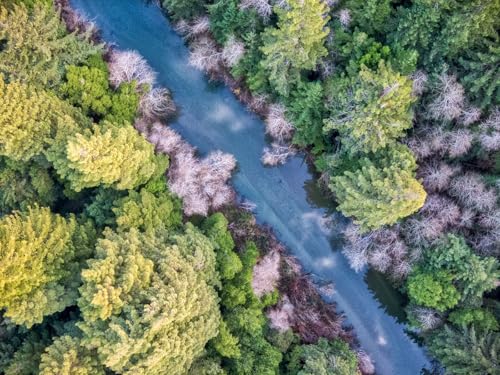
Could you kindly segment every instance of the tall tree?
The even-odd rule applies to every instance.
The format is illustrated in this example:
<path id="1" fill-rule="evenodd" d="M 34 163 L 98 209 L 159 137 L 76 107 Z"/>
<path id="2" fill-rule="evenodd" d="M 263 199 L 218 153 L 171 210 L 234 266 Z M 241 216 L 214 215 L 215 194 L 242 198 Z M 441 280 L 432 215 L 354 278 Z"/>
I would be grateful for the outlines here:
<path id="1" fill-rule="evenodd" d="M 0 73 L 4 73 L 10 81 L 17 80 L 28 83 L 53 87 L 60 82 L 64 74 L 64 65 L 83 63 L 86 58 L 100 50 L 100 48 L 89 43 L 87 38 L 67 33 L 66 27 L 53 6 L 49 6 L 42 4 L 35 4 L 30 10 L 22 3 L 21 5 L 13 5 L 11 11 L 1 6 L 0 11 L 0 39 L 3 43 L 0 55 Z"/>
<path id="2" fill-rule="evenodd" d="M 411 105 L 414 101 L 412 94 L 412 80 L 394 71 L 381 60 L 377 71 L 372 71 L 363 66 L 357 79 L 346 91 L 337 93 L 331 101 L 332 105 L 330 109 L 331 115 L 329 119 L 325 121 L 324 131 L 329 132 L 333 130 L 337 131 L 341 142 L 346 151 L 353 154 L 359 152 L 375 152 L 395 143 L 397 139 L 402 137 L 407 129 L 411 128 L 413 114 L 411 110 Z"/>
<path id="3" fill-rule="evenodd" d="M 373 158 L 363 157 L 355 161 L 351 160 L 347 162 L 355 167 L 331 178 L 330 189 L 335 193 L 339 208 L 346 216 L 353 217 L 355 222 L 361 226 L 362 230 L 376 229 L 384 225 L 393 224 L 399 220 L 415 212 L 423 205 L 426 198 L 426 194 L 422 186 L 415 178 L 416 163 L 414 157 L 406 146 L 398 145 L 379 151 Z"/>
<path id="4" fill-rule="evenodd" d="M 103 185 L 120 190 L 132 189 L 147 182 L 156 171 L 155 164 L 157 158 L 154 154 L 154 146 L 146 141 L 144 137 L 128 124 L 121 127 L 105 121 L 101 127 L 94 125 L 93 129 L 69 136 L 57 143 L 48 156 L 60 176 L 69 182 L 72 190 L 77 192 L 83 189 Z"/>
<path id="5" fill-rule="evenodd" d="M 88 121 L 80 114 L 70 106 L 44 90 L 34 88 L 18 82 L 5 83 L 4 78 L 0 73 L 0 127 L 2 131 L 0 135 L 0 154 L 19 161 L 27 161 L 45 150 L 53 141 L 60 129 L 70 133 L 79 127 L 79 124 L 85 125 Z"/>
<path id="6" fill-rule="evenodd" d="M 460 375 L 479 374 L 497 374 L 500 367 L 500 361 L 499 357 L 500 349 L 500 336 L 497 332 L 477 333 L 474 328 L 451 329 L 448 325 L 432 336 L 429 347 L 430 352 L 446 367 L 447 373 Z"/>
<path id="7" fill-rule="evenodd" d="M 94 234 L 91 227 L 87 225 L 80 225 L 73 216 L 67 219 L 59 215 L 51 213 L 49 209 L 35 207 L 30 209 L 25 213 L 15 213 L 0 219 L 0 287 L 0 308 L 5 309 L 5 316 L 10 318 L 13 322 L 30 327 L 34 324 L 42 321 L 43 317 L 62 310 L 76 302 L 80 281 L 79 274 L 82 263 L 91 253 L 91 246 Z"/>
<path id="8" fill-rule="evenodd" d="M 135 229 L 118 234 L 106 229 L 96 248 L 96 258 L 89 261 L 89 268 L 82 271 L 83 283 L 79 304 L 84 320 L 77 325 L 84 332 L 83 343 L 89 350 L 96 350 L 101 362 L 114 372 L 130 374 L 185 374 L 195 358 L 201 355 L 207 341 L 216 335 L 220 317 L 214 284 L 218 282 L 215 267 L 215 255 L 210 241 L 191 225 L 187 224 L 185 232 L 174 236 L 164 232 L 142 234 Z"/>
<path id="9" fill-rule="evenodd" d="M 279 18 L 277 28 L 269 28 L 265 30 L 263 38 L 264 44 L 261 49 L 265 56 L 261 64 L 264 69 L 268 72 L 269 80 L 278 93 L 284 96 L 288 96 L 291 82 L 297 82 L 301 70 L 311 70 L 316 68 L 319 58 L 328 55 L 324 43 L 329 31 L 326 25 L 329 19 L 326 15 L 328 11 L 326 3 L 321 0 L 288 0 L 289 10 L 275 8 Z"/>

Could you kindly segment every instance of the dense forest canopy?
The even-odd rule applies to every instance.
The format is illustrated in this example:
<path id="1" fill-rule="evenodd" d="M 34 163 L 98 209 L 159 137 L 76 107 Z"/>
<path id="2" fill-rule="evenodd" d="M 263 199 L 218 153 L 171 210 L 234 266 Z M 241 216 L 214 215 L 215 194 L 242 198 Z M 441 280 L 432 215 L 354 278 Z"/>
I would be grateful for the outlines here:
<path id="1" fill-rule="evenodd" d="M 63 0 L 6 0 L 0 7 L 0 373 L 13 374 L 301 374 L 371 374 L 374 367 L 330 306 L 325 305 L 277 244 L 256 225 L 250 213 L 233 208 L 234 193 L 228 183 L 237 160 L 217 150 L 200 160 L 194 149 L 164 124 L 176 110 L 167 88 L 156 87 L 154 72 L 137 52 L 116 50 L 101 43 L 94 27 L 73 12 Z M 190 64 L 234 85 L 251 108 L 263 116 L 271 143 L 261 158 L 265 164 L 280 164 L 299 149 L 306 150 L 317 170 L 323 191 L 351 221 L 346 230 L 344 253 L 355 271 L 368 266 L 386 274 L 407 297 L 407 316 L 431 352 L 449 374 L 498 374 L 500 304 L 498 300 L 500 243 L 500 0 L 345 0 L 325 2 L 321 0 L 166 0 L 161 3 L 191 47 Z"/>

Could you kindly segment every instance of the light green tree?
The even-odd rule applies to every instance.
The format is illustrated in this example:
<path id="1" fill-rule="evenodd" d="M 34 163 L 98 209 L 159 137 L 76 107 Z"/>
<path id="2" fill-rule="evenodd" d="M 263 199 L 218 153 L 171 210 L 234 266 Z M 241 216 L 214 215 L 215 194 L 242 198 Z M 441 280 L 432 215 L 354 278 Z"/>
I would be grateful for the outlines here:
<path id="1" fill-rule="evenodd" d="M 62 310 L 76 302 L 80 282 L 79 273 L 83 260 L 90 256 L 94 234 L 90 226 L 78 224 L 74 216 L 67 219 L 59 215 L 51 213 L 48 208 L 32 207 L 25 213 L 16 213 L 3 217 L 0 221 L 0 287 L 0 308 L 5 309 L 5 316 L 10 318 L 13 322 L 30 327 L 34 324 L 42 321 L 43 317 Z"/>
<path id="2" fill-rule="evenodd" d="M 122 198 L 116 201 L 112 210 L 116 217 L 116 222 L 119 230 L 127 231 L 131 228 L 135 228 L 143 232 L 152 232 L 163 229 L 174 229 L 181 225 L 181 206 L 179 201 L 165 192 L 154 194 L 142 188 L 140 192 L 130 191 L 127 197 Z"/>
<path id="3" fill-rule="evenodd" d="M 132 189 L 147 182 L 155 172 L 155 166 L 156 158 L 154 154 L 154 146 L 146 141 L 144 137 L 128 124 L 122 127 L 106 122 L 101 126 L 94 125 L 92 129 L 73 135 L 68 136 L 66 142 L 60 140 L 47 156 L 53 164 L 58 174 L 69 182 L 72 190 L 78 192 L 83 189 L 102 185 L 120 190 Z"/>
<path id="4" fill-rule="evenodd" d="M 36 3 L 31 9 L 27 9 L 25 5 L 12 5 L 12 9 L 0 8 L 0 40 L 4 41 L 0 55 L 0 73 L 4 73 L 10 81 L 18 80 L 23 82 L 52 87 L 60 82 L 64 74 L 64 66 L 72 64 L 76 65 L 83 62 L 89 56 L 99 51 L 101 47 L 90 44 L 86 36 L 81 37 L 74 34 L 68 34 L 65 26 L 54 7 Z"/>
<path id="5" fill-rule="evenodd" d="M 65 103 L 61 101 L 51 94 L 18 82 L 5 83 L 4 78 L 0 73 L 0 129 L 0 155 L 6 156 L 14 160 L 26 161 L 39 154 L 52 143 L 58 131 L 62 129 L 70 133 L 79 127 L 80 123 L 83 127 L 88 122 L 82 115 Z"/>
<path id="6" fill-rule="evenodd" d="M 207 341 L 216 336 L 220 320 L 217 295 L 213 285 L 218 283 L 215 267 L 215 256 L 211 242 L 191 224 L 187 224 L 185 232 L 177 235 L 170 235 L 163 231 L 153 233 L 140 233 L 135 229 L 119 234 L 108 229 L 104 230 L 104 238 L 99 240 L 96 249 L 96 258 L 89 261 L 89 268 L 82 271 L 83 283 L 79 305 L 84 321 L 77 324 L 84 334 L 82 342 L 90 350 L 96 350 L 100 361 L 113 371 L 124 374 L 185 374 L 195 359 L 202 354 Z"/>
<path id="7" fill-rule="evenodd" d="M 287 2 L 289 10 L 274 8 L 279 17 L 277 28 L 270 28 L 266 29 L 263 36 L 264 44 L 261 49 L 265 57 L 261 63 L 264 70 L 268 72 L 269 80 L 279 94 L 288 96 L 291 82 L 297 82 L 301 70 L 314 70 L 319 59 L 328 54 L 324 44 L 325 39 L 329 32 L 326 26 L 329 19 L 326 15 L 328 10 L 326 3 L 321 0 L 291 0 Z"/>
<path id="8" fill-rule="evenodd" d="M 79 339 L 68 335 L 64 335 L 55 339 L 51 345 L 47 347 L 41 356 L 40 369 L 39 375 L 104 375 L 105 373 L 103 366 L 99 364 L 95 355 L 82 346 Z"/>
<path id="9" fill-rule="evenodd" d="M 372 71 L 365 67 L 362 67 L 358 77 L 346 91 L 337 93 L 332 101 L 330 118 L 326 120 L 323 130 L 328 133 L 334 130 L 338 132 L 342 146 L 348 153 L 369 152 L 375 152 L 395 143 L 397 139 L 402 137 L 407 129 L 411 128 L 413 114 L 411 110 L 411 105 L 415 99 L 412 94 L 412 80 L 394 71 L 381 60 L 377 71 Z"/>
<path id="10" fill-rule="evenodd" d="M 415 178 L 416 162 L 411 152 L 406 146 L 396 145 L 380 151 L 371 158 L 365 157 L 347 162 L 353 167 L 339 175 L 332 177 L 329 186 L 335 194 L 339 209 L 344 215 L 354 218 L 355 223 L 359 224 L 363 231 L 379 228 L 384 225 L 389 225 L 417 211 L 425 203 L 426 193 L 421 184 Z"/>
<path id="11" fill-rule="evenodd" d="M 347 343 L 339 339 L 328 341 L 322 337 L 316 344 L 296 346 L 290 355 L 290 359 L 287 370 L 289 375 L 359 375 L 358 364 L 356 353 L 350 349 Z"/>
<path id="12" fill-rule="evenodd" d="M 432 273 L 423 271 L 420 269 L 416 269 L 408 279 L 407 288 L 410 299 L 417 304 L 436 309 L 440 311 L 444 311 L 457 305 L 460 299 L 460 293 L 453 284 L 453 275 L 443 270 Z"/>

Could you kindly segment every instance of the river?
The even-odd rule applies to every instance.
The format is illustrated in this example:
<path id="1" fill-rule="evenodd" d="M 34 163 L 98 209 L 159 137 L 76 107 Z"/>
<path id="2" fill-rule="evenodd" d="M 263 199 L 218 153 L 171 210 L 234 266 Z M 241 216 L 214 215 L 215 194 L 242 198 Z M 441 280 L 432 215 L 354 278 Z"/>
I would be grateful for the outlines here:
<path id="1" fill-rule="evenodd" d="M 238 162 L 238 170 L 233 179 L 233 184 L 239 195 L 256 204 L 255 214 L 259 222 L 269 224 L 275 231 L 278 237 L 298 259 L 305 270 L 321 281 L 334 283 L 334 300 L 347 317 L 347 322 L 353 326 L 363 349 L 369 353 L 375 363 L 378 375 L 412 375 L 420 373 L 421 368 L 429 364 L 422 348 L 412 341 L 406 333 L 406 327 L 401 321 L 401 307 L 397 295 L 380 276 L 374 273 L 358 274 L 351 270 L 345 258 L 339 250 L 340 245 L 338 232 L 344 221 L 323 199 L 319 199 L 313 177 L 300 154 L 285 165 L 275 168 L 264 167 L 259 160 L 266 141 L 262 121 L 256 116 L 246 110 L 227 88 L 208 82 L 204 74 L 187 65 L 189 51 L 158 7 L 139 0 L 70 0 L 73 7 L 94 21 L 101 30 L 105 41 L 115 43 L 119 48 L 137 50 L 158 73 L 158 84 L 169 88 L 180 111 L 178 118 L 171 126 L 200 151 L 202 155 L 217 149 L 233 154 Z"/>

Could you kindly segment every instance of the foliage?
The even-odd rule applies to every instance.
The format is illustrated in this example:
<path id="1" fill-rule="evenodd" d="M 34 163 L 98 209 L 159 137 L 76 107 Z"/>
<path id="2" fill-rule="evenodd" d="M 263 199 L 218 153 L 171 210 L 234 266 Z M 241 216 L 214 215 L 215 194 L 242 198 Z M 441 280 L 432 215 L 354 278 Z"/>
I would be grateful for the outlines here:
<path id="1" fill-rule="evenodd" d="M 324 131 L 329 132 L 333 130 L 337 131 L 341 142 L 346 151 L 351 153 L 366 152 L 374 152 L 394 144 L 397 139 L 402 137 L 405 131 L 412 126 L 412 114 L 410 107 L 414 99 L 412 95 L 412 82 L 407 78 L 395 72 L 381 61 L 376 72 L 362 67 L 358 78 L 346 92 L 337 92 L 332 101 L 331 113 L 330 117 L 325 123 Z"/>
<path id="2" fill-rule="evenodd" d="M 127 125 L 120 127 L 111 123 L 105 122 L 102 127 L 94 125 L 92 129 L 68 137 L 66 142 L 57 145 L 49 157 L 60 177 L 68 181 L 72 189 L 77 192 L 83 189 L 102 185 L 120 190 L 131 189 L 146 183 L 155 171 L 155 158 L 153 146 L 149 143 L 133 128 Z"/>
<path id="3" fill-rule="evenodd" d="M 89 260 L 89 268 L 82 271 L 83 286 L 79 289 L 81 296 L 78 303 L 84 319 L 77 325 L 84 332 L 82 343 L 86 348 L 97 351 L 100 361 L 115 372 L 134 374 L 154 374 L 158 373 L 181 374 L 186 373 L 194 359 L 201 354 L 207 341 L 216 335 L 220 316 L 217 304 L 217 296 L 213 286 L 217 281 L 215 266 L 215 257 L 210 241 L 191 225 L 187 224 L 185 232 L 175 235 L 160 229 L 156 234 L 139 232 L 135 229 L 118 234 L 106 228 L 103 238 L 97 242 L 95 259 Z"/>
<path id="4" fill-rule="evenodd" d="M 303 345 L 298 345 L 291 353 L 287 370 L 287 374 L 294 375 L 351 375 L 360 374 L 358 367 L 358 362 L 356 354 L 350 349 L 347 343 L 339 339 L 336 339 L 331 341 L 321 338 L 317 344 Z"/>
<path id="5" fill-rule="evenodd" d="M 440 311 L 444 311 L 455 306 L 459 302 L 460 294 L 453 284 L 453 277 L 449 272 L 443 271 L 438 271 L 433 273 L 423 272 L 419 269 L 415 269 L 408 279 L 407 284 L 408 294 L 411 300 L 420 305 L 435 308 Z"/>
<path id="6" fill-rule="evenodd" d="M 432 337 L 429 345 L 429 349 L 432 355 L 436 357 L 446 368 L 448 373 L 457 374 L 496 374 L 500 365 L 498 355 L 500 352 L 500 335 L 495 332 L 479 333 L 473 328 L 468 328 L 454 329 L 446 325 Z"/>
<path id="7" fill-rule="evenodd" d="M 0 136 L 0 154 L 19 161 L 26 161 L 38 155 L 50 145 L 60 129 L 70 132 L 78 127 L 78 123 L 85 126 L 86 120 L 68 105 L 46 91 L 34 89 L 27 85 L 17 82 L 6 83 L 0 74 L 0 125 L 2 132 Z"/>
<path id="8" fill-rule="evenodd" d="M 464 300 L 477 299 L 482 298 L 484 292 L 494 289 L 497 281 L 500 276 L 500 271 L 498 261 L 491 257 L 482 258 L 472 252 L 472 249 L 468 246 L 463 238 L 451 234 L 446 237 L 428 253 L 426 261 L 426 267 L 431 271 L 440 270 L 444 269 L 452 273 L 462 292 Z"/>
<path id="9" fill-rule="evenodd" d="M 117 227 L 119 231 L 126 231 L 132 228 L 136 228 L 142 232 L 151 232 L 163 228 L 170 229 L 179 227 L 181 224 L 181 217 L 180 202 L 169 194 L 165 192 L 154 194 L 142 188 L 139 192 L 133 191 L 129 191 L 129 195 L 116 201 L 112 210 L 116 218 Z"/>
<path id="10" fill-rule="evenodd" d="M 297 144 L 300 146 L 315 145 L 318 150 L 321 147 L 323 135 L 322 134 L 322 120 L 324 111 L 323 104 L 323 90 L 322 85 L 318 82 L 301 82 L 291 91 L 289 104 L 287 106 L 287 112 L 295 128 L 293 143 Z"/>
<path id="11" fill-rule="evenodd" d="M 500 46 L 490 41 L 484 41 L 484 49 L 468 51 L 463 57 L 459 58 L 460 67 L 466 71 L 461 81 L 464 86 L 467 90 L 470 97 L 480 106 L 484 108 L 500 104 Z"/>
<path id="12" fill-rule="evenodd" d="M 0 215 L 5 214 L 15 209 L 27 209 L 27 207 L 37 204 L 41 206 L 51 206 L 55 201 L 58 195 L 58 189 L 47 169 L 46 163 L 35 163 L 37 162 L 25 163 L 19 162 L 6 158 L 0 158 Z"/>
<path id="13" fill-rule="evenodd" d="M 77 289 L 80 283 L 79 274 L 82 261 L 90 255 L 93 238 L 93 232 L 91 226 L 78 223 L 73 215 L 67 219 L 59 215 L 51 213 L 48 208 L 32 207 L 25 213 L 15 213 L 0 219 L 0 251 L 1 259 L 9 260 L 0 264 L 0 307 L 5 308 L 5 315 L 17 324 L 22 324 L 28 327 L 41 322 L 44 316 L 60 311 L 76 302 L 78 294 Z"/>
<path id="14" fill-rule="evenodd" d="M 242 35 L 250 30 L 256 29 L 259 25 L 259 22 L 255 13 L 255 12 L 241 10 L 239 6 L 239 2 L 235 0 L 219 0 L 208 6 L 208 10 L 211 22 L 210 23 L 210 29 L 216 41 L 222 45 L 226 43 L 231 35 Z"/>
<path id="15" fill-rule="evenodd" d="M 288 4 L 291 10 L 283 10 L 276 8 L 279 20 L 276 28 L 269 28 L 265 30 L 263 36 L 264 44 L 261 49 L 264 55 L 264 59 L 261 63 L 263 69 L 267 71 L 269 80 L 277 92 L 284 96 L 288 96 L 292 82 L 297 82 L 300 69 L 311 70 L 315 68 L 319 58 L 326 56 L 327 51 L 323 44 L 328 32 L 326 25 L 329 18 L 324 16 L 327 10 L 326 4 L 320 0 L 290 0 Z"/>
<path id="16" fill-rule="evenodd" d="M 339 208 L 346 216 L 355 217 L 355 223 L 360 225 L 363 230 L 374 229 L 386 224 L 392 224 L 418 210 L 424 203 L 426 194 L 419 182 L 413 177 L 416 166 L 415 161 L 410 151 L 403 145 L 379 151 L 372 159 L 365 157 L 357 159 L 353 168 L 331 178 L 329 186 L 334 193 L 339 204 Z"/>
<path id="17" fill-rule="evenodd" d="M 466 326 L 473 325 L 479 331 L 498 331 L 500 327 L 499 326 L 498 322 L 492 312 L 486 309 L 482 308 L 464 308 L 453 311 L 449 316 L 448 320 L 454 324 L 458 326 Z"/>
<path id="18" fill-rule="evenodd" d="M 163 7 L 165 7 L 174 19 L 191 19 L 203 13 L 205 1 L 201 0 L 163 0 L 162 3 Z"/>
<path id="19" fill-rule="evenodd" d="M 228 220 L 220 213 L 215 213 L 205 220 L 202 226 L 205 235 L 213 241 L 217 259 L 217 267 L 220 277 L 224 280 L 230 280 L 234 278 L 236 274 L 242 271 L 243 266 L 240 259 L 237 254 L 233 251 L 234 247 L 234 242 L 231 235 L 228 230 Z"/>
<path id="20" fill-rule="evenodd" d="M 4 73 L 10 81 L 16 80 L 28 83 L 50 87 L 56 86 L 62 80 L 65 65 L 76 65 L 85 61 L 89 56 L 98 52 L 100 48 L 89 43 L 87 36 L 79 36 L 75 34 L 67 34 L 65 26 L 52 6 L 46 6 L 42 4 L 35 4 L 32 10 L 28 10 L 25 5 L 13 5 L 11 11 L 0 7 L 0 40 L 4 41 L 0 57 L 0 73 Z"/>
<path id="21" fill-rule="evenodd" d="M 130 122 L 134 120 L 139 99 L 133 83 L 124 83 L 119 86 L 116 92 L 112 91 L 109 86 L 109 75 L 108 71 L 97 68 L 85 66 L 67 66 L 66 81 L 60 86 L 59 90 L 66 100 L 73 105 L 81 107 L 86 114 L 97 119 L 104 119 L 118 123 Z"/>
<path id="22" fill-rule="evenodd" d="M 94 355 L 81 346 L 80 340 L 67 335 L 55 339 L 51 345 L 47 347 L 45 351 L 41 356 L 40 370 L 39 375 L 104 375 L 105 372 L 103 368 L 98 362 Z"/>

